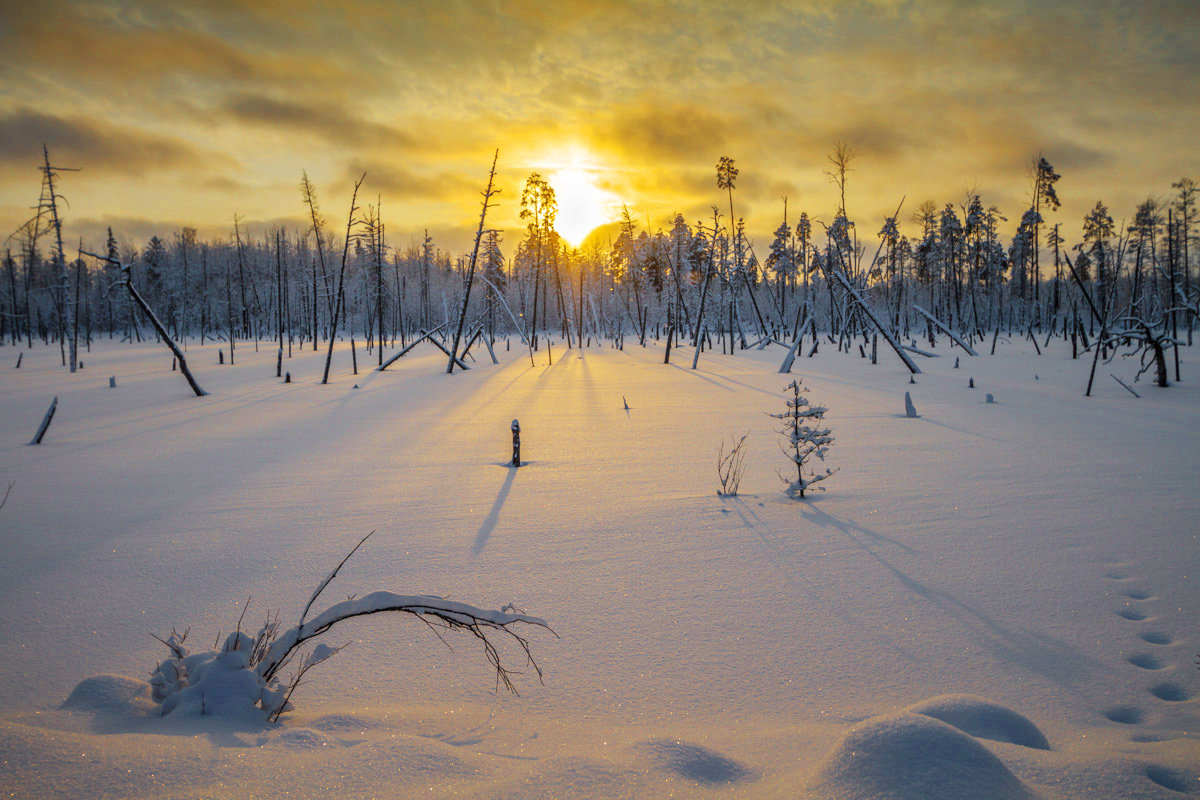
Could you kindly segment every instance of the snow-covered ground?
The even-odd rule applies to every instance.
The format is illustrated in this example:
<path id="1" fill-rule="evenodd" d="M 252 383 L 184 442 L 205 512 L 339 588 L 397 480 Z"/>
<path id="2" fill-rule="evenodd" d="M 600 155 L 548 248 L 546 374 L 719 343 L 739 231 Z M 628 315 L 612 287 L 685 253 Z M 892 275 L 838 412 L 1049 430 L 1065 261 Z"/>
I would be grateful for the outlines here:
<path id="1" fill-rule="evenodd" d="M 422 345 L 386 372 L 349 375 L 349 349 L 338 349 L 331 385 L 319 386 L 324 350 L 286 360 L 292 384 L 274 378 L 274 347 L 239 346 L 236 366 L 218 366 L 216 345 L 189 347 L 190 361 L 209 397 L 193 397 L 162 346 L 98 343 L 74 376 L 59 366 L 58 348 L 0 352 L 0 489 L 16 481 L 0 521 L 0 794 L 24 797 L 798 797 L 932 797 L 1167 798 L 1200 792 L 1200 541 L 1200 359 L 1185 351 L 1184 382 L 1163 391 L 1141 382 L 1137 400 L 1107 375 L 1133 379 L 1131 361 L 1100 367 L 1094 398 L 1082 398 L 1090 363 L 1056 342 L 1040 357 L 1021 339 L 974 359 L 942 342 L 915 381 L 886 348 L 875 365 L 829 346 L 794 365 L 837 438 L 827 464 L 841 469 L 810 502 L 788 500 L 777 473 L 788 467 L 767 412 L 783 411 L 782 350 L 703 355 L 695 372 L 684 349 L 665 367 L 660 346 L 556 350 L 533 367 L 519 345 L 464 374 L 444 375 L 444 355 Z M 411 616 L 371 616 L 331 631 L 328 644 L 351 646 L 309 674 L 280 725 L 139 717 L 137 706 L 93 691 L 70 711 L 58 708 L 81 680 L 102 673 L 144 678 L 168 652 L 151 635 L 191 626 L 190 642 L 203 649 L 233 630 L 248 596 L 254 629 L 272 608 L 291 626 L 314 587 L 361 537 L 377 530 L 325 594 L 328 603 L 376 590 L 440 595 L 494 610 L 508 603 L 547 620 L 560 638 L 535 630 L 529 636 L 546 681 L 518 675 L 519 698 L 495 693 L 493 673 L 473 638 L 448 635 L 451 652 Z M 749 431 L 741 497 L 718 498 L 715 462 L 720 441 Z M 509 469 L 511 419 L 520 419 L 526 467 Z M 55 394 L 59 409 L 42 446 L 26 445 Z M 920 419 L 904 418 L 904 391 L 910 391 Z"/>

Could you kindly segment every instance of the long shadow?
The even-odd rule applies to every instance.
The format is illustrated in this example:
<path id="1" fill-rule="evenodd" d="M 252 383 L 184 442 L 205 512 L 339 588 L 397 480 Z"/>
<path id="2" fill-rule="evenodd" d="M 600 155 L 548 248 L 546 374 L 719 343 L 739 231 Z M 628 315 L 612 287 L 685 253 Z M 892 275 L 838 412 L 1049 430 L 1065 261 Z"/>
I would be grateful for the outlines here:
<path id="1" fill-rule="evenodd" d="M 731 387 L 723 384 L 718 381 L 708 377 L 695 370 L 672 363 L 670 366 L 684 373 L 708 382 L 727 391 L 737 391 Z"/>
<path id="2" fill-rule="evenodd" d="M 765 394 L 772 397 L 778 397 L 777 393 L 737 380 L 726 375 L 720 375 L 721 379 L 742 387 Z"/>
<path id="3" fill-rule="evenodd" d="M 892 541 L 855 523 L 832 516 L 815 508 L 809 503 L 810 511 L 801 511 L 802 517 L 815 524 L 835 528 L 892 574 L 900 584 L 974 630 L 978 630 L 989 639 L 996 656 L 1056 682 L 1063 683 L 1096 665 L 1092 659 L 1064 641 L 1045 634 L 1009 629 L 985 613 L 945 591 L 927 586 L 893 565 L 865 544 L 855 533 L 865 533 L 888 541 Z"/>
<path id="4" fill-rule="evenodd" d="M 962 428 L 933 420 L 924 415 L 919 415 L 914 418 L 926 423 L 997 443 L 1004 443 L 1004 440 L 978 433 Z M 892 413 L 890 414 L 867 414 L 852 416 L 842 416 L 843 419 L 913 419 L 902 413 Z"/>
<path id="5" fill-rule="evenodd" d="M 481 525 L 472 548 L 472 553 L 477 556 L 484 550 L 491 534 L 498 522 L 501 511 L 513 484 L 518 468 L 510 467 L 506 478 L 487 516 Z"/>
<path id="6" fill-rule="evenodd" d="M 1002 444 L 1003 440 L 978 433 L 923 417 L 919 418 L 930 424 L 945 428 L 979 438 Z"/>

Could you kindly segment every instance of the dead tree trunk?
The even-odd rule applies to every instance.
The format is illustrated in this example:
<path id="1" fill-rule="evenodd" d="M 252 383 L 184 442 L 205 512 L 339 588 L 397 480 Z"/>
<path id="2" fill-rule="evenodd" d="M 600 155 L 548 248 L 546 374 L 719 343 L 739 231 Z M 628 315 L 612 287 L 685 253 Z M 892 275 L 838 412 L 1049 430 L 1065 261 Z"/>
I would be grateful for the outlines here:
<path id="1" fill-rule="evenodd" d="M 483 193 L 483 199 L 479 223 L 466 278 L 462 306 L 447 366 L 447 374 L 452 374 L 455 364 L 467 313 L 477 262 L 478 253 L 487 211 L 490 205 L 490 199 L 496 193 L 493 189 L 496 164 L 498 159 L 498 148 L 495 152 L 489 176 L 487 187 Z"/>
<path id="2" fill-rule="evenodd" d="M 116 259 L 98 255 L 81 250 L 82 254 L 110 263 L 122 270 L 124 277 L 123 282 L 127 289 L 131 298 L 151 322 L 157 333 L 172 352 L 178 363 L 179 369 L 186 379 L 190 387 L 198 397 L 208 394 L 197 383 L 188 366 L 183 352 L 169 334 L 150 307 L 133 286 L 130 271 L 132 264 L 122 264 Z"/>
<path id="3" fill-rule="evenodd" d="M 899 357 L 913 374 L 920 374 L 921 370 L 904 351 L 892 333 L 886 328 L 870 306 L 854 289 L 844 274 L 840 269 L 835 269 L 830 272 L 842 285 L 849 297 L 853 299 L 873 323 Z"/>
<path id="4" fill-rule="evenodd" d="M 339 274 L 338 284 L 326 361 L 321 384 L 327 384 L 331 365 L 331 360 L 339 322 L 339 318 L 344 301 L 343 292 L 345 270 L 355 213 L 357 209 L 356 203 L 357 193 L 365 177 L 365 172 L 354 185 L 344 244 L 342 259 Z"/>
<path id="5" fill-rule="evenodd" d="M 29 445 L 36 445 L 40 444 L 51 422 L 56 410 L 58 399 L 55 395 L 33 439 Z"/>

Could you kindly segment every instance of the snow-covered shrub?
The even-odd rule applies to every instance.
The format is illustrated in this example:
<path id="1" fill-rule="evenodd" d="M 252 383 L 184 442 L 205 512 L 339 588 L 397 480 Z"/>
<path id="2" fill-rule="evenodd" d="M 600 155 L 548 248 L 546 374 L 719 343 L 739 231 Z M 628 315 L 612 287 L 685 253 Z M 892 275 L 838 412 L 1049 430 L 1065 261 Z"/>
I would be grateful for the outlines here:
<path id="1" fill-rule="evenodd" d="M 787 485 L 786 493 L 793 498 L 804 498 L 806 490 L 837 472 L 827 468 L 824 473 L 817 473 L 810 470 L 806 476 L 805 466 L 809 459 L 814 456 L 823 461 L 833 440 L 830 429 L 818 427 L 812 423 L 820 423 L 828 409 L 820 406 L 812 406 L 803 394 L 800 379 L 796 379 L 786 387 L 793 395 L 786 400 L 787 411 L 769 415 L 784 422 L 780 430 L 785 442 L 780 448 L 796 467 L 795 480 L 780 473 L 780 477 Z"/>
<path id="2" fill-rule="evenodd" d="M 320 642 L 309 651 L 302 646 L 348 618 L 390 611 L 413 614 L 431 627 L 467 631 L 481 642 L 486 656 L 496 671 L 497 681 L 515 694 L 516 690 L 492 638 L 498 631 L 508 635 L 521 647 L 540 680 L 542 672 L 532 657 L 527 640 L 512 628 L 519 623 L 550 629 L 541 618 L 510 611 L 511 605 L 495 612 L 432 596 L 395 594 L 384 590 L 336 603 L 310 620 L 308 611 L 350 556 L 367 540 L 367 535 L 320 584 L 308 600 L 297 625 L 281 633 L 279 615 L 269 616 L 255 635 L 241 631 L 241 621 L 216 649 L 190 653 L 187 644 L 189 629 L 159 639 L 171 653 L 150 674 L 151 697 L 162 715 L 189 717 L 213 715 L 228 719 L 272 721 L 291 708 L 290 698 L 307 671 L 339 651 Z"/>

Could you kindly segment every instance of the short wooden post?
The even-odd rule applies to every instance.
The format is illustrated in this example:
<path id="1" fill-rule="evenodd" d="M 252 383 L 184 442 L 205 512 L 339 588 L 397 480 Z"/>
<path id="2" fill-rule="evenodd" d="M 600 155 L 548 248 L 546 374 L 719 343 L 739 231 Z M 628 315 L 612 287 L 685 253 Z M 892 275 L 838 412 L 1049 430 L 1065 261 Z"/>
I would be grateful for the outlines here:
<path id="1" fill-rule="evenodd" d="M 518 420 L 514 419 L 511 425 L 513 444 L 512 467 L 518 467 L 521 465 L 520 454 L 520 425 Z"/>

